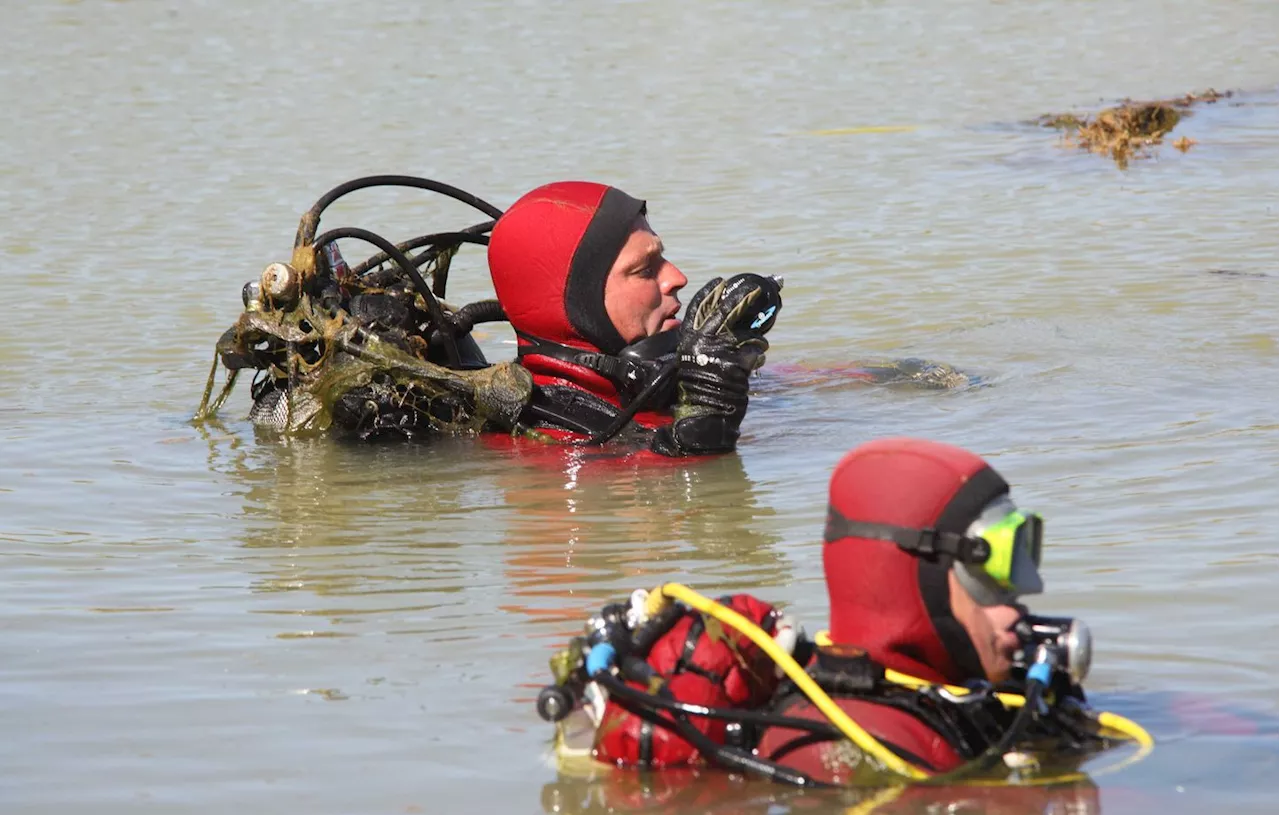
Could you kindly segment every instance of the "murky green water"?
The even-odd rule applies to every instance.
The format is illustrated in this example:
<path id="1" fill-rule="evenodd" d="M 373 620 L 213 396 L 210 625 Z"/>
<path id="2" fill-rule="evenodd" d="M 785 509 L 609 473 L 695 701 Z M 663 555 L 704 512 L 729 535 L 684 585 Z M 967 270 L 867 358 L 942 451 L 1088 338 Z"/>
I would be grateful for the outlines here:
<path id="1" fill-rule="evenodd" d="M 985 454 L 1050 521 L 1045 612 L 1076 612 L 1095 628 L 1094 698 L 1146 723 L 1162 743 L 1142 766 L 1097 778 L 1104 812 L 1274 812 L 1277 805 L 1277 6 L 1268 2 L 672 3 L 232 3 L 59 2 L 9 13 L 0 72 L 1 289 L 10 308 L 0 327 L 0 807 L 6 812 L 545 812 L 624 805 L 702 812 L 727 803 L 582 786 L 545 765 L 548 731 L 530 705 L 552 649 L 602 602 L 669 578 L 713 592 L 747 588 L 791 606 L 813 631 L 825 622 L 818 544 L 829 469 L 845 450 L 870 437 L 912 433 L 958 443 Z M 645 198 L 672 257 L 695 282 L 747 270 L 785 273 L 789 282 L 770 360 L 780 368 L 919 355 L 980 374 L 989 386 L 938 394 L 765 377 L 737 456 L 652 472 L 541 456 L 519 460 L 471 442 L 367 448 L 254 436 L 242 391 L 220 425 L 190 426 L 216 337 L 238 314 L 240 284 L 289 251 L 297 217 L 330 185 L 375 171 L 439 177 L 504 205 L 535 184 L 567 176 L 606 180 Z M 1057 147 L 1054 135 L 1018 122 L 1123 97 L 1170 95 L 1212 86 L 1244 92 L 1200 111 L 1177 130 L 1200 142 L 1185 156 L 1167 147 L 1129 169 Z M 353 195 L 325 218 L 401 238 L 471 222 L 466 210 L 410 191 Z M 479 253 L 463 253 L 451 279 L 459 299 L 489 294 Z M 509 354 L 500 330 L 484 338 L 492 356 Z M 890 132 L 818 136 L 811 131 L 868 127 Z"/>

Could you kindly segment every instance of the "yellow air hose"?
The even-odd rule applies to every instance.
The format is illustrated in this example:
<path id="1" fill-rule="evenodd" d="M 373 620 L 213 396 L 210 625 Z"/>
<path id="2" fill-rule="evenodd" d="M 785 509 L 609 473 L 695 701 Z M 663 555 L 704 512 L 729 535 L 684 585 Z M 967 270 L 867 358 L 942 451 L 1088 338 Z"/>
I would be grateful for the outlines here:
<path id="1" fill-rule="evenodd" d="M 876 759 L 888 769 L 912 779 L 925 779 L 928 774 L 894 754 L 851 719 L 817 684 L 792 657 L 765 632 L 752 622 L 736 612 L 680 584 L 668 583 L 661 587 L 660 594 L 683 603 L 733 628 L 745 635 L 780 666 L 786 674 L 835 727 L 866 754 Z"/>
<path id="2" fill-rule="evenodd" d="M 881 762 L 885 767 L 910 779 L 921 780 L 929 778 L 929 774 L 900 758 L 853 721 L 773 638 L 747 618 L 681 584 L 668 582 L 649 595 L 645 610 L 651 615 L 657 613 L 667 600 L 676 600 L 737 630 L 746 636 L 771 658 L 837 729 L 865 753 Z M 1126 760 L 1106 769 L 1111 772 L 1140 760 L 1151 752 L 1155 743 L 1147 731 L 1135 722 L 1117 714 L 1102 710 L 1095 717 L 1100 726 L 1120 733 L 1137 744 L 1140 749 Z M 885 680 L 910 688 L 919 688 L 937 684 L 886 668 Z M 997 698 L 1009 708 L 1021 707 L 1026 700 L 1019 694 L 998 693 Z M 971 690 L 960 686 L 940 685 L 953 695 L 967 695 Z M 830 636 L 824 631 L 815 635 L 815 643 L 820 646 L 831 645 Z"/>

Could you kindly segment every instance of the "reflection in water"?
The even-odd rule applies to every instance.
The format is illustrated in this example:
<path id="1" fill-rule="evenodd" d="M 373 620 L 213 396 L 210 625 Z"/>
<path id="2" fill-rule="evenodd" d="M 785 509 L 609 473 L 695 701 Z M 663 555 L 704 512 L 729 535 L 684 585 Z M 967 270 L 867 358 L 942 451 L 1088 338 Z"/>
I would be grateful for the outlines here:
<path id="1" fill-rule="evenodd" d="M 753 587 L 786 579 L 785 562 L 774 548 L 778 538 L 760 530 L 758 522 L 774 513 L 758 503 L 754 486 L 736 455 L 686 460 L 660 460 L 648 453 L 634 454 L 512 441 L 498 481 L 512 514 L 507 518 L 506 557 L 510 591 L 519 600 L 504 609 L 577 625 L 593 607 L 633 588 L 650 587 L 673 577 L 684 560 L 693 560 L 701 568 L 709 561 L 730 577 L 715 580 L 719 587 Z M 552 598 L 550 607 L 534 598 Z"/>
<path id="2" fill-rule="evenodd" d="M 1040 776 L 1085 774 L 1057 784 L 1038 786 L 921 786 L 908 788 L 799 790 L 704 767 L 650 771 L 616 769 L 579 755 L 558 759 L 556 779 L 542 788 L 543 811 L 564 814 L 618 812 L 668 813 L 691 812 L 778 813 L 820 811 L 893 815 L 922 812 L 1061 815 L 1103 812 L 1103 797 L 1093 777 L 1119 778 L 1112 774 L 1124 767 L 1126 784 L 1109 786 L 1106 809 L 1123 812 L 1212 812 L 1203 802 L 1225 800 L 1234 794 L 1239 802 L 1241 787 L 1258 787 L 1275 777 L 1277 762 L 1277 717 L 1241 707 L 1232 700 L 1195 694 L 1143 693 L 1094 697 L 1098 709 L 1118 710 L 1148 725 L 1159 746 L 1139 764 L 1129 764 L 1137 753 L 1130 745 L 1087 756 L 1070 756 L 1040 765 Z M 1194 799 L 1186 796 L 1192 788 L 1161 786 L 1157 780 L 1177 774 L 1173 768 L 1191 763 L 1199 767 L 1201 778 Z M 1237 749 L 1222 749 L 1226 737 Z M 1265 810 L 1265 794 L 1250 800 L 1261 803 Z"/>
<path id="3" fill-rule="evenodd" d="M 643 772 L 605 769 L 587 778 L 562 772 L 542 790 L 543 811 L 560 815 L 583 815 L 599 813 L 766 813 L 773 815 L 792 812 L 843 811 L 852 815 L 904 815 L 908 813 L 937 812 L 952 815 L 1027 815 L 1031 813 L 1070 813 L 1074 815 L 1092 815 L 1103 812 L 1098 787 L 1088 778 L 1064 784 L 1036 786 L 930 786 L 852 789 L 799 790 L 759 781 L 750 781 L 712 769 Z"/>
<path id="4" fill-rule="evenodd" d="M 423 610 L 466 602 L 444 596 L 476 588 L 477 576 L 498 584 L 497 608 L 532 621 L 578 622 L 605 599 L 696 571 L 719 588 L 755 588 L 787 582 L 786 562 L 775 549 L 778 539 L 765 529 L 773 510 L 759 500 L 738 456 L 674 461 L 623 452 L 509 440 L 505 437 L 437 439 L 425 444 L 352 444 L 330 439 L 262 439 L 259 445 L 245 445 L 213 426 L 201 430 L 210 448 L 210 467 L 230 474 L 243 488 L 245 559 L 259 575 L 251 588 L 264 593 L 303 591 L 350 600 L 339 606 L 279 612 L 340 616 L 364 611 Z"/>
<path id="5" fill-rule="evenodd" d="M 460 543 L 447 532 L 476 507 L 467 507 L 463 495 L 474 501 L 476 484 L 469 484 L 467 474 L 449 470 L 443 463 L 465 464 L 465 460 L 450 461 L 447 442 L 433 446 L 409 445 L 384 446 L 346 444 L 330 439 L 263 439 L 263 443 L 242 450 L 234 443 L 227 447 L 206 434 L 211 450 L 211 465 L 232 475 L 243 487 L 245 560 L 261 568 L 251 588 L 258 592 L 309 591 L 321 596 L 397 595 L 424 591 L 454 593 L 465 583 Z M 394 605 L 404 611 L 432 607 L 415 596 Z M 360 608 L 326 608 L 306 611 L 315 614 L 345 614 Z M 389 524 L 397 531 L 388 535 Z"/>

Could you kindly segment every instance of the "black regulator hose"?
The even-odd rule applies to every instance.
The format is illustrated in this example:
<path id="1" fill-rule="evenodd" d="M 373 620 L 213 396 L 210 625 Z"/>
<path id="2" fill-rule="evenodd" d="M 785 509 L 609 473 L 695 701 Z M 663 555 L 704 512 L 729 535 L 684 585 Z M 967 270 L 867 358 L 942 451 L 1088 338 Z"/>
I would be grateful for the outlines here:
<path id="1" fill-rule="evenodd" d="M 476 324 L 492 322 L 507 322 L 507 317 L 499 301 L 495 299 L 489 299 L 474 302 L 463 306 L 453 315 L 453 321 L 457 329 L 459 336 L 469 333 Z"/>
<path id="2" fill-rule="evenodd" d="M 545 721 L 553 723 L 560 721 L 569 715 L 577 705 L 581 697 L 581 688 L 576 684 L 546 685 L 540 692 L 536 700 L 535 707 L 540 717 Z"/>
<path id="3" fill-rule="evenodd" d="M 417 188 L 439 193 L 471 206 L 494 219 L 500 218 L 503 211 L 474 195 L 451 185 L 420 177 L 400 175 L 374 175 L 355 179 L 339 185 L 323 195 L 301 219 L 295 241 L 295 248 L 312 244 L 322 212 L 335 201 L 353 191 L 378 186 L 395 186 Z"/>
<path id="4" fill-rule="evenodd" d="M 843 738 L 841 732 L 828 722 L 787 716 L 768 712 L 739 709 L 710 707 L 682 702 L 648 693 L 619 682 L 618 686 L 622 689 L 617 695 L 636 705 L 646 705 L 656 709 L 738 723 L 795 729 L 833 739 Z M 610 694 L 614 693 L 614 688 L 610 686 Z"/>
<path id="5" fill-rule="evenodd" d="M 404 253 L 426 246 L 433 246 L 431 250 L 410 258 L 415 268 L 420 267 L 434 259 L 443 247 L 449 247 L 464 243 L 488 245 L 489 239 L 485 233 L 495 224 L 493 220 L 454 232 L 437 233 L 416 237 L 395 245 Z M 352 267 L 352 274 L 359 276 L 391 259 L 387 253 L 381 252 Z"/>
<path id="6" fill-rule="evenodd" d="M 628 653 L 642 657 L 647 657 L 659 638 L 666 635 L 685 614 L 685 607 L 678 603 L 666 603 L 660 611 L 652 615 L 633 630 Z"/>
<path id="7" fill-rule="evenodd" d="M 444 250 L 456 250 L 462 242 L 486 246 L 490 243 L 488 236 L 469 233 L 464 230 L 457 233 L 443 233 L 446 238 L 440 241 L 440 245 L 434 246 L 412 258 L 411 262 L 417 267 L 423 267 L 438 258 Z M 450 264 L 446 263 L 442 265 L 438 264 L 432 269 L 432 279 L 433 291 L 439 297 L 444 298 L 447 285 Z M 457 240 L 448 240 L 449 236 Z"/>
<path id="8" fill-rule="evenodd" d="M 455 336 L 452 328 L 453 324 L 421 275 L 405 255 L 390 241 L 368 230 L 356 227 L 344 227 L 328 231 L 315 240 L 313 247 L 318 254 L 328 243 L 344 238 L 353 238 L 366 241 L 383 250 L 413 282 L 426 303 L 427 310 L 436 328 L 443 337 L 450 367 L 456 367 L 461 364 Z"/>
<path id="9" fill-rule="evenodd" d="M 741 750 L 718 744 L 700 731 L 690 722 L 684 712 L 672 711 L 673 719 L 668 720 L 649 707 L 651 695 L 635 690 L 606 670 L 600 670 L 591 678 L 610 693 L 611 697 L 619 699 L 629 711 L 648 722 L 672 731 L 688 742 L 705 757 L 727 769 L 751 773 L 773 781 L 790 784 L 798 787 L 813 788 L 830 786 L 792 769 L 761 758 Z M 639 703 L 633 693 L 647 698 Z"/>
<path id="10" fill-rule="evenodd" d="M 677 370 L 678 361 L 674 359 L 665 365 L 654 378 L 606 428 L 584 440 L 574 443 L 580 446 L 594 446 L 603 444 L 616 436 L 635 415 L 651 400 L 653 396 Z"/>

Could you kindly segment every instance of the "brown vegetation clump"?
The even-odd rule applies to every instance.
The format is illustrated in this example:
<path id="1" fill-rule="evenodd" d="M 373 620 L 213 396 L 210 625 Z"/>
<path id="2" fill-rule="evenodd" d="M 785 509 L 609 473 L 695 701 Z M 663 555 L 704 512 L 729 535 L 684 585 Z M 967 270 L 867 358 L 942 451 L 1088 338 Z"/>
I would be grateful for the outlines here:
<path id="1" fill-rule="evenodd" d="M 1046 115 L 1039 119 L 1040 125 L 1066 131 L 1063 142 L 1098 154 L 1111 156 L 1121 168 L 1126 167 L 1130 159 L 1149 156 L 1149 148 L 1162 142 L 1164 136 L 1176 127 L 1183 117 L 1191 114 L 1190 108 L 1196 103 L 1211 103 L 1230 96 L 1231 92 L 1221 93 L 1211 89 L 1202 93 L 1191 93 L 1171 99 L 1142 102 L 1126 100 L 1116 107 L 1105 109 L 1092 118 L 1066 114 Z M 1184 153 L 1196 142 L 1183 136 L 1173 144 Z"/>

